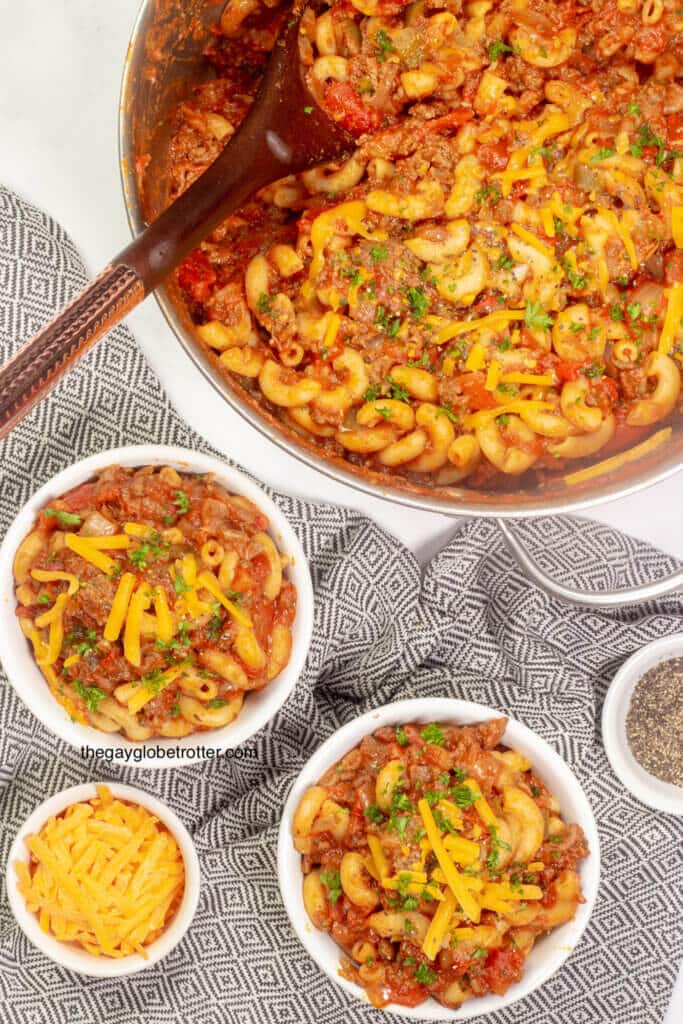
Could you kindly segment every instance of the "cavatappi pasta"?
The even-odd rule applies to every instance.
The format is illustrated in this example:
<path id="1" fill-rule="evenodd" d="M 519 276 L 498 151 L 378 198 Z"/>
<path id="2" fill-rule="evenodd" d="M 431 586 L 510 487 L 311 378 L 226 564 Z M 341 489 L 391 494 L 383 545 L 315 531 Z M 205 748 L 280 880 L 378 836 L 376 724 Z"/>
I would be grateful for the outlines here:
<path id="1" fill-rule="evenodd" d="M 185 872 L 182 854 L 176 840 L 158 820 L 143 807 L 114 798 L 107 785 L 97 785 L 97 796 L 90 800 L 70 805 L 61 815 L 49 818 L 37 833 L 26 837 L 25 843 L 31 855 L 29 864 L 17 861 L 18 886 L 29 910 L 37 914 L 41 929 L 60 941 L 74 943 L 96 956 L 118 958 L 138 953 L 147 959 L 146 947 L 164 931 L 178 908 L 184 892 Z"/>
<path id="2" fill-rule="evenodd" d="M 581 827 L 563 821 L 558 803 L 523 755 L 500 745 L 507 721 L 503 717 L 474 726 L 436 724 L 384 727 L 369 735 L 303 795 L 293 819 L 293 843 L 302 856 L 304 906 L 315 927 L 327 931 L 343 950 L 341 974 L 365 988 L 374 1006 L 397 1003 L 413 1007 L 431 996 L 447 1006 L 457 1007 L 466 999 L 492 992 L 501 995 L 522 976 L 526 958 L 539 936 L 572 919 L 582 898 L 577 863 L 589 853 Z"/>
<path id="3" fill-rule="evenodd" d="M 297 591 L 287 575 L 288 557 L 279 551 L 268 532 L 268 518 L 248 499 L 230 493 L 211 476 L 181 473 L 170 467 L 111 468 L 45 507 L 16 553 L 14 564 L 18 619 L 53 694 L 73 718 L 106 732 L 121 732 L 130 739 L 141 741 L 154 736 L 178 737 L 227 725 L 238 716 L 247 692 L 269 685 L 289 662 Z"/>
<path id="4" fill-rule="evenodd" d="M 301 49 L 311 90 L 318 101 L 358 139 L 358 150 L 345 162 L 281 180 L 224 223 L 179 269 L 178 278 L 201 338 L 227 375 L 238 379 L 264 407 L 329 455 L 416 483 L 513 486 L 520 474 L 565 471 L 629 447 L 674 413 L 680 397 L 683 301 L 683 14 L 675 0 L 596 0 L 591 4 L 537 0 L 417 0 L 352 0 L 309 7 L 302 24 Z M 195 88 L 178 110 L 171 155 L 174 194 L 182 191 L 217 154 L 245 114 L 285 8 L 230 0 L 206 56 L 216 76 Z"/>

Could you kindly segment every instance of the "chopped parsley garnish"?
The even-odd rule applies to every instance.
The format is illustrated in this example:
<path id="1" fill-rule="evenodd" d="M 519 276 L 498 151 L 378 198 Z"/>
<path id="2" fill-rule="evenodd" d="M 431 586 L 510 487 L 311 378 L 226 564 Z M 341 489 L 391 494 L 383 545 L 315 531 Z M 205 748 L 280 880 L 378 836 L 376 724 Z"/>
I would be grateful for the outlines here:
<path id="1" fill-rule="evenodd" d="M 228 705 L 229 701 L 219 698 L 215 698 L 210 700 L 206 703 L 206 707 L 210 709 L 218 709 L 224 707 Z"/>
<path id="2" fill-rule="evenodd" d="M 617 304 L 613 304 L 610 309 L 610 317 L 612 321 L 617 322 L 624 320 L 624 314 L 622 308 Z"/>
<path id="3" fill-rule="evenodd" d="M 578 271 L 567 261 L 563 265 L 564 272 L 572 288 L 576 290 L 585 289 L 588 283 L 586 276 Z"/>
<path id="4" fill-rule="evenodd" d="M 388 397 L 395 399 L 399 401 L 410 402 L 410 397 L 409 392 L 401 385 L 397 383 L 389 376 L 386 380 L 390 387 L 388 394 Z"/>
<path id="5" fill-rule="evenodd" d="M 451 790 L 452 800 L 459 808 L 464 809 L 473 805 L 478 798 L 478 794 L 466 785 L 458 785 Z"/>
<path id="6" fill-rule="evenodd" d="M 77 514 L 55 509 L 48 508 L 42 513 L 47 517 L 55 518 L 62 526 L 69 526 L 80 527 L 83 522 L 83 518 Z"/>
<path id="7" fill-rule="evenodd" d="M 538 798 L 541 794 L 541 788 L 534 784 L 531 784 L 530 789 L 531 789 L 531 793 L 534 798 Z"/>
<path id="8" fill-rule="evenodd" d="M 206 630 L 207 636 L 212 639 L 216 639 L 219 637 L 221 630 L 223 621 L 222 612 L 222 608 L 219 602 L 214 602 L 211 606 L 212 616 L 207 626 Z"/>
<path id="9" fill-rule="evenodd" d="M 628 316 L 631 321 L 635 321 L 639 319 L 642 314 L 642 307 L 640 302 L 635 301 L 628 304 L 626 308 Z"/>
<path id="10" fill-rule="evenodd" d="M 502 197 L 502 195 L 499 187 L 496 183 L 492 183 L 480 188 L 475 194 L 475 202 L 481 205 L 488 200 L 493 206 L 498 203 Z"/>
<path id="11" fill-rule="evenodd" d="M 641 113 L 641 108 L 637 103 L 633 102 L 628 105 L 627 109 L 627 113 L 638 117 Z"/>
<path id="12" fill-rule="evenodd" d="M 419 319 L 423 317 L 429 307 L 429 301 L 423 289 L 419 287 L 409 287 L 406 294 L 411 308 L 411 313 L 414 319 Z"/>
<path id="13" fill-rule="evenodd" d="M 107 695 L 103 690 L 96 686 L 87 686 L 79 680 L 72 680 L 71 685 L 75 693 L 83 699 L 88 709 L 92 712 L 97 712 L 100 703 Z"/>
<path id="14" fill-rule="evenodd" d="M 436 981 L 437 976 L 435 971 L 434 971 L 425 964 L 420 964 L 416 969 L 414 973 L 414 977 L 420 984 L 431 985 Z"/>
<path id="15" fill-rule="evenodd" d="M 378 804 L 370 804 L 364 811 L 364 815 L 367 819 L 376 823 L 379 823 L 383 821 L 384 816 L 382 811 Z"/>
<path id="16" fill-rule="evenodd" d="M 320 873 L 320 879 L 328 891 L 328 898 L 331 903 L 335 905 L 342 894 L 342 890 L 339 871 L 334 870 L 328 870 Z"/>
<path id="17" fill-rule="evenodd" d="M 191 590 L 192 588 L 190 584 L 186 583 L 182 576 L 178 574 L 176 574 L 173 579 L 173 584 L 176 594 L 181 595 Z"/>
<path id="18" fill-rule="evenodd" d="M 476 947 L 473 951 L 471 955 L 473 959 L 481 959 L 486 958 L 488 954 L 488 950 L 483 947 Z"/>
<path id="19" fill-rule="evenodd" d="M 599 151 L 590 158 L 590 162 L 598 162 L 609 158 L 615 155 L 615 150 L 607 147 L 603 147 L 598 150 Z"/>
<path id="20" fill-rule="evenodd" d="M 97 643 L 97 635 L 95 631 L 90 629 L 78 628 L 67 635 L 67 643 L 73 647 L 74 652 L 84 657 L 93 652 Z"/>
<path id="21" fill-rule="evenodd" d="M 419 360 L 415 360 L 409 361 L 406 365 L 410 367 L 419 368 L 424 368 L 432 372 L 433 368 L 429 360 L 428 352 L 424 350 Z"/>
<path id="22" fill-rule="evenodd" d="M 45 593 L 38 595 L 37 603 L 40 605 L 47 605 L 51 603 L 51 599 L 49 595 Z"/>
<path id="23" fill-rule="evenodd" d="M 375 264 L 387 258 L 388 254 L 388 250 L 386 246 L 382 245 L 373 245 L 370 250 L 370 256 L 373 263 Z"/>
<path id="24" fill-rule="evenodd" d="M 157 668 L 144 675 L 140 678 L 139 683 L 154 694 L 155 697 L 166 683 L 166 678 L 162 670 Z"/>
<path id="25" fill-rule="evenodd" d="M 404 746 L 408 745 L 409 740 L 404 728 L 400 726 L 396 728 L 396 740 L 399 745 Z"/>
<path id="26" fill-rule="evenodd" d="M 365 392 L 363 396 L 363 402 L 369 402 L 374 401 L 380 397 L 381 391 L 381 386 L 378 384 L 374 384 L 369 387 Z"/>
<path id="27" fill-rule="evenodd" d="M 503 414 L 497 417 L 496 416 L 496 421 L 499 425 L 504 426 L 508 425 L 509 421 L 509 414 Z"/>
<path id="28" fill-rule="evenodd" d="M 172 718 L 176 718 L 180 715 L 181 711 L 179 704 L 175 703 L 170 707 L 170 714 Z"/>
<path id="29" fill-rule="evenodd" d="M 549 330 L 553 323 L 552 319 L 545 311 L 539 301 L 527 300 L 525 310 L 525 324 L 531 328 L 541 329 L 545 331 Z"/>
<path id="30" fill-rule="evenodd" d="M 378 305 L 374 321 L 375 325 L 379 327 L 390 337 L 395 337 L 399 331 L 401 323 L 400 316 L 388 313 L 383 305 Z"/>
<path id="31" fill-rule="evenodd" d="M 502 39 L 496 39 L 493 43 L 489 44 L 488 49 L 489 60 L 493 63 L 498 61 L 504 53 L 510 53 L 514 52 L 512 47 L 504 42 Z"/>
<path id="32" fill-rule="evenodd" d="M 271 309 L 271 297 L 266 293 L 262 293 L 258 296 L 257 303 L 257 310 L 262 314 L 268 314 Z"/>
<path id="33" fill-rule="evenodd" d="M 655 164 L 659 167 L 670 159 L 674 159 L 681 155 L 677 150 L 668 150 L 665 141 L 658 135 L 653 130 L 650 125 L 646 123 L 640 126 L 638 130 L 636 140 L 630 147 L 630 151 L 633 156 L 641 157 L 646 148 L 656 148 Z"/>
<path id="34" fill-rule="evenodd" d="M 432 722 L 421 731 L 421 737 L 428 743 L 439 746 L 443 746 L 445 742 L 445 738 L 443 733 L 439 726 Z"/>
<path id="35" fill-rule="evenodd" d="M 394 52 L 394 45 L 392 40 L 388 33 L 383 29 L 380 29 L 375 36 L 375 40 L 377 45 L 376 58 L 381 63 L 386 61 L 388 54 Z"/>
<path id="36" fill-rule="evenodd" d="M 312 113 L 313 111 L 313 106 L 307 105 L 309 106 L 304 106 L 303 111 L 304 113 L 308 115 Z"/>
<path id="37" fill-rule="evenodd" d="M 491 845 L 490 852 L 486 861 L 488 870 L 492 874 L 497 873 L 499 869 L 499 857 L 501 849 L 507 850 L 511 850 L 510 844 L 502 840 L 498 836 L 497 826 L 491 825 L 489 831 L 491 838 Z"/>
<path id="38" fill-rule="evenodd" d="M 453 423 L 458 423 L 458 416 L 453 411 L 449 402 L 444 402 L 444 404 L 438 408 L 436 415 L 437 417 L 444 416 Z"/>
<path id="39" fill-rule="evenodd" d="M 190 500 L 187 494 L 183 491 L 177 490 L 175 493 L 174 504 L 178 510 L 179 515 L 185 515 L 189 511 L 190 505 Z"/>
<path id="40" fill-rule="evenodd" d="M 513 258 L 504 252 L 493 264 L 494 270 L 510 270 L 514 264 Z"/>

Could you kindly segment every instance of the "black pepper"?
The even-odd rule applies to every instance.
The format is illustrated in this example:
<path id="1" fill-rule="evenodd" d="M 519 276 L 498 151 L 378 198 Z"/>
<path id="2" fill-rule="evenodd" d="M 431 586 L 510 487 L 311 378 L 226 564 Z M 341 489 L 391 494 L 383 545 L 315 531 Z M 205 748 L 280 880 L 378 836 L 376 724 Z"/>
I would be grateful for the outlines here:
<path id="1" fill-rule="evenodd" d="M 633 754 L 644 769 L 661 780 L 683 787 L 683 658 L 675 658 L 657 664 L 642 676 L 633 691 L 626 719 L 626 735 Z"/>

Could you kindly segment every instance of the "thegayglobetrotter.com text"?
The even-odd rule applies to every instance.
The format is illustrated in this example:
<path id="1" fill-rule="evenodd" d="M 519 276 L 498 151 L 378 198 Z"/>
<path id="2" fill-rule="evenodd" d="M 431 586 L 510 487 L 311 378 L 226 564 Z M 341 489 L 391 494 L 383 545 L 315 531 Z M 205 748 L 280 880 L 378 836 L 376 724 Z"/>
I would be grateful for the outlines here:
<path id="1" fill-rule="evenodd" d="M 151 745 L 138 748 L 101 748 L 85 745 L 80 747 L 80 756 L 84 759 L 99 758 L 109 762 L 138 763 L 144 760 L 156 759 L 160 761 L 164 760 L 195 761 L 224 758 L 233 759 L 258 759 L 258 752 L 252 748 L 230 748 L 222 750 L 199 745 L 194 747 L 166 747 L 159 745 Z"/>

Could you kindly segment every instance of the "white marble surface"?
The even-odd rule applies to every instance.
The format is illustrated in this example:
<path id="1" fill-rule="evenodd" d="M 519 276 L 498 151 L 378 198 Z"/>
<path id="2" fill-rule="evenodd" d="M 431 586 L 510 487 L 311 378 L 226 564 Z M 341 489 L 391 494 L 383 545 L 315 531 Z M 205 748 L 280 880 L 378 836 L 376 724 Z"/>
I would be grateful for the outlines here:
<path id="1" fill-rule="evenodd" d="M 54 215 L 70 233 L 94 272 L 129 240 L 119 180 L 117 145 L 117 117 L 120 74 L 139 0 L 20 0 L 0 0 L 0 139 L 0 180 Z M 436 550 L 455 528 L 447 517 L 413 512 L 361 494 L 333 482 L 291 458 L 246 425 L 199 376 L 171 334 L 152 299 L 128 319 L 142 349 L 164 383 L 179 411 L 209 440 L 269 483 L 303 496 L 346 504 L 364 510 L 409 545 L 423 560 Z M 680 528 L 682 488 L 680 474 L 646 492 L 603 506 L 592 515 L 683 558 L 683 532 Z M 668 1024 L 683 1017 L 683 986 L 679 978 L 678 996 L 669 1013 Z"/>

